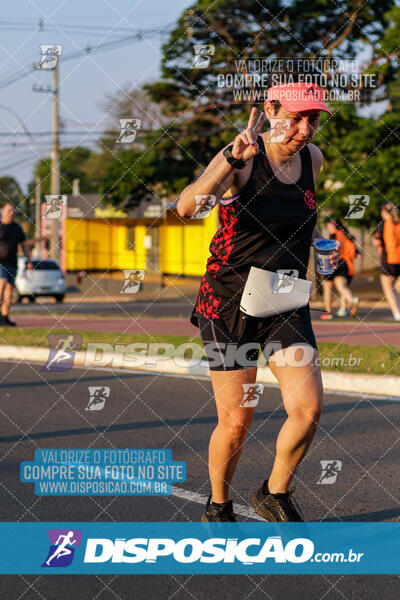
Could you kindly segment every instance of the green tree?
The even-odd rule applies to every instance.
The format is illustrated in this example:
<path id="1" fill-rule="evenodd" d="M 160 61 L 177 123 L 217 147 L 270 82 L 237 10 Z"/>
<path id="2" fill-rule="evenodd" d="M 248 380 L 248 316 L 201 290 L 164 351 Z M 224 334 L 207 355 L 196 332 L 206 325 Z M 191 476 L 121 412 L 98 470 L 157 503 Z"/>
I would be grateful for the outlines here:
<path id="1" fill-rule="evenodd" d="M 142 198 L 150 193 L 157 194 L 161 182 L 168 191 L 178 192 L 185 180 L 182 175 L 171 178 L 171 170 L 176 173 L 182 162 L 179 150 L 166 143 L 167 136 L 163 138 L 163 133 L 170 128 L 171 118 L 161 115 L 158 105 L 150 100 L 149 96 L 141 89 L 131 89 L 128 84 L 123 90 L 122 94 L 109 95 L 103 107 L 112 119 L 114 127 L 108 129 L 100 144 L 106 167 L 102 180 L 102 192 L 107 200 L 116 206 L 124 202 L 125 207 L 133 206 L 139 203 Z M 141 123 L 134 142 L 128 148 L 116 142 L 120 133 L 118 119 L 133 118 L 140 119 Z"/>
<path id="2" fill-rule="evenodd" d="M 398 76 L 399 62 L 400 34 L 400 6 L 394 6 L 391 10 L 387 12 L 386 17 L 389 22 L 389 25 L 382 40 L 381 46 L 381 50 L 385 57 L 385 61 L 384 65 L 385 71 L 394 74 L 389 82 L 387 91 L 390 102 L 389 109 L 395 111 L 400 111 L 400 81 Z"/>
<path id="3" fill-rule="evenodd" d="M 281 0 L 274 0 L 264 7 L 256 0 L 246 2 L 222 0 L 199 0 L 194 6 L 184 12 L 170 38 L 163 48 L 162 81 L 143 86 L 153 100 L 160 103 L 163 114 L 175 117 L 175 130 L 169 142 L 180 146 L 183 160 L 189 162 L 193 174 L 197 174 L 221 146 L 231 140 L 239 132 L 236 123 L 247 119 L 253 101 L 239 103 L 231 97 L 222 94 L 216 83 L 216 74 L 234 71 L 235 60 L 256 57 L 267 59 L 291 57 L 298 58 L 323 56 L 349 59 L 354 58 L 365 43 L 375 48 L 384 33 L 386 24 L 385 12 L 394 5 L 391 0 L 375 1 L 364 3 L 360 0 L 348 0 L 331 3 L 321 0 L 311 3 L 304 0 L 288 2 Z M 193 68 L 194 45 L 212 44 L 216 48 L 207 69 Z"/>
<path id="4" fill-rule="evenodd" d="M 72 194 L 72 183 L 75 178 L 80 178 L 80 187 L 81 193 L 92 193 L 97 191 L 96 184 L 87 174 L 85 170 L 85 165 L 91 156 L 91 149 L 79 146 L 71 148 L 63 148 L 60 152 L 60 194 Z M 39 177 L 41 181 L 41 193 L 44 195 L 50 194 L 51 176 L 51 158 L 43 158 L 36 163 L 33 174 L 34 178 Z M 34 181 L 30 183 L 29 190 L 34 191 Z"/>
<path id="5" fill-rule="evenodd" d="M 10 202 L 16 207 L 20 208 L 23 198 L 23 194 L 19 185 L 17 181 L 13 177 L 9 176 L 0 177 L 0 206 L 3 206 L 6 202 Z"/>
<path id="6" fill-rule="evenodd" d="M 343 200 L 349 195 L 370 195 L 370 204 L 361 220 L 352 220 L 350 225 L 367 227 L 372 234 L 380 218 L 380 206 L 389 200 L 399 207 L 398 191 L 400 184 L 400 173 L 396 167 L 400 154 L 400 84 L 398 76 L 398 56 L 400 45 L 400 8 L 395 6 L 383 16 L 387 25 L 381 40 L 373 48 L 370 71 L 378 69 L 382 87 L 371 101 L 371 107 L 376 100 L 387 99 L 386 108 L 369 118 L 361 118 L 352 107 L 343 107 L 334 119 L 329 119 L 316 138 L 325 155 L 325 165 L 321 175 L 322 184 L 331 184 L 320 193 L 324 206 L 335 215 L 343 218 L 347 211 L 347 205 Z M 341 182 L 344 187 L 337 187 Z"/>
<path id="7" fill-rule="evenodd" d="M 364 71 L 379 74 L 379 91 L 365 90 L 364 103 L 374 101 L 374 94 L 387 99 L 387 88 L 395 78 L 394 70 L 382 68 L 381 61 L 386 65 L 386 55 L 381 43 L 393 20 L 389 13 L 394 5 L 392 0 L 373 0 L 367 3 L 360 0 L 341 0 L 330 3 L 320 0 L 311 3 L 304 0 L 271 0 L 266 7 L 257 0 L 249 0 L 245 3 L 240 0 L 198 0 L 191 8 L 184 11 L 162 50 L 162 80 L 144 85 L 144 90 L 152 101 L 158 104 L 161 115 L 169 120 L 167 126 L 161 126 L 141 138 L 145 146 L 122 151 L 111 163 L 103 181 L 103 190 L 114 204 L 128 197 L 131 203 L 137 203 L 142 195 L 161 186 L 170 194 L 177 194 L 196 177 L 220 148 L 234 138 L 247 120 L 250 109 L 255 103 L 252 98 L 239 102 L 217 85 L 217 74 L 235 73 L 235 61 L 257 57 L 262 59 L 330 57 L 348 59 L 356 58 L 361 50 L 370 49 L 370 61 Z M 326 157 L 323 182 L 344 183 L 346 195 L 375 184 L 364 177 L 363 162 L 371 152 L 377 152 L 373 145 L 382 141 L 371 118 L 360 117 L 354 107 L 336 105 L 334 119 L 322 116 L 318 142 Z M 193 68 L 194 45 L 213 45 L 215 50 L 207 68 Z M 343 206 L 343 194 L 326 187 L 321 194 L 326 207 Z M 261 109 L 264 98 L 260 98 Z"/>

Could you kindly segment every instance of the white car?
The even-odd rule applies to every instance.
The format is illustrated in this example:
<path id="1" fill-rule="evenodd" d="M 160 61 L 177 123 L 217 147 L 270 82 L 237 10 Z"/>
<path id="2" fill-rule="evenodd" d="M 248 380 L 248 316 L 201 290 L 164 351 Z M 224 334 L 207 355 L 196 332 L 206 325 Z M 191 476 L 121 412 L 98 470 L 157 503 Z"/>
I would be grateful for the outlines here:
<path id="1" fill-rule="evenodd" d="M 51 259 L 43 259 L 33 258 L 31 261 L 33 266 L 32 270 L 26 268 L 27 261 L 25 257 L 19 257 L 18 262 L 17 273 L 15 281 L 15 287 L 14 300 L 19 303 L 25 296 L 33 303 L 38 296 L 53 296 L 57 302 L 62 302 L 64 298 L 66 286 L 64 276 L 57 262 Z"/>

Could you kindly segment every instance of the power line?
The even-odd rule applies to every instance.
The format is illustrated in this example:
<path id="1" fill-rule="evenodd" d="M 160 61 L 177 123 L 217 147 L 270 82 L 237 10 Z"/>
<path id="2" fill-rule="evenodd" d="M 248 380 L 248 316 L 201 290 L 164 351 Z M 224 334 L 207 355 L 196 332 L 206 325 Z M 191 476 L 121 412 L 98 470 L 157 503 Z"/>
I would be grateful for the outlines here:
<path id="1" fill-rule="evenodd" d="M 75 51 L 62 55 L 62 62 L 75 59 L 85 54 L 90 54 L 108 51 L 128 45 L 136 41 L 142 41 L 145 36 L 157 35 L 161 33 L 167 33 L 171 25 L 161 26 L 163 27 L 144 30 L 139 30 L 131 35 L 125 36 L 116 40 L 113 40 L 92 46 L 88 45 L 81 50 Z M 20 80 L 36 70 L 34 65 L 30 65 L 5 78 L 3 81 L 0 81 L 0 90 Z"/>
<path id="2" fill-rule="evenodd" d="M 102 135 L 106 132 L 102 131 L 64 131 L 60 130 L 60 134 L 65 135 Z M 10 132 L 8 133 L 4 132 L 0 132 L 0 137 L 17 137 L 23 134 L 20 132 Z M 48 136 L 53 135 L 51 131 L 47 132 L 30 132 L 32 136 Z"/>
<path id="3" fill-rule="evenodd" d="M 68 29 L 73 29 L 75 33 L 86 32 L 97 32 L 100 34 L 114 34 L 114 32 L 117 34 L 121 32 L 130 33 L 133 31 L 134 27 L 118 27 L 112 28 L 108 25 L 90 25 L 68 24 L 59 24 L 59 25 L 52 23 L 35 23 L 19 21 L 10 21 L 0 20 L 0 27 L 11 29 L 13 28 L 22 29 L 20 28 L 29 29 L 36 28 L 40 31 L 56 31 L 61 32 Z"/>
<path id="4" fill-rule="evenodd" d="M 7 142 L 5 143 L 0 143 L 0 151 L 2 148 L 9 147 L 16 148 L 23 147 L 27 148 L 27 143 Z M 41 141 L 35 142 L 35 146 L 47 148 L 49 146 L 50 142 L 50 140 L 44 140 L 46 141 Z M 69 145 L 70 144 L 75 144 L 79 145 L 79 143 L 83 141 L 80 139 L 76 139 L 78 140 L 68 140 Z M 87 140 L 83 142 L 86 144 L 93 144 L 94 140 Z M 70 148 L 70 146 L 63 146 L 66 148 Z"/>
<path id="5" fill-rule="evenodd" d="M 12 163 L 10 163 L 6 165 L 0 165 L 0 171 L 2 171 L 11 168 L 20 164 L 31 162 L 33 160 L 37 160 L 37 156 L 34 156 L 30 155 L 26 157 Z"/>
<path id="6" fill-rule="evenodd" d="M 121 131 L 118 129 L 105 129 L 107 130 L 95 131 L 70 131 L 60 130 L 60 135 L 83 135 L 81 136 L 90 135 L 98 136 L 109 135 L 118 135 Z M 20 132 L 0 132 L 0 137 L 17 137 L 23 134 Z M 51 131 L 46 132 L 30 132 L 30 136 L 38 136 L 40 137 L 53 135 Z M 148 133 L 154 131 L 149 129 L 142 129 L 142 128 L 138 131 L 141 133 Z"/>

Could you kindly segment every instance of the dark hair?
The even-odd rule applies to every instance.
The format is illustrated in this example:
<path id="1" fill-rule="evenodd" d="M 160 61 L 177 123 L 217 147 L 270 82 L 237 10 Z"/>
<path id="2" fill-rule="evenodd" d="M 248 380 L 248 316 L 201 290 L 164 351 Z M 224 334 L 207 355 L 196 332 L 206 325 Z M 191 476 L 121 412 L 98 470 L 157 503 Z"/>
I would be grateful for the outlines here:
<path id="1" fill-rule="evenodd" d="M 323 81 L 324 77 L 320 70 L 312 63 L 314 62 L 304 59 L 289 59 L 284 61 L 281 59 L 277 59 L 277 66 L 271 70 L 269 83 L 269 87 L 273 87 L 277 85 L 282 85 L 304 81 L 323 87 Z M 278 100 L 271 100 L 274 110 L 274 114 L 276 115 L 281 105 Z"/>
<path id="2" fill-rule="evenodd" d="M 343 224 L 340 220 L 340 219 L 333 217 L 328 217 L 326 221 L 326 223 L 327 223 L 331 222 L 335 224 L 336 228 L 342 231 L 350 241 L 352 241 L 356 246 L 357 252 L 359 252 L 357 245 L 356 239 L 354 237 Z"/>
<path id="3" fill-rule="evenodd" d="M 385 210 L 390 216 L 391 217 L 394 224 L 398 224 L 399 222 L 399 215 L 398 211 L 396 207 L 393 203 L 389 202 L 387 202 L 381 205 L 381 209 Z"/>
<path id="4" fill-rule="evenodd" d="M 276 115 L 278 112 L 281 106 L 281 103 L 277 100 L 275 99 L 270 101 L 273 107 L 274 111 L 274 115 Z"/>

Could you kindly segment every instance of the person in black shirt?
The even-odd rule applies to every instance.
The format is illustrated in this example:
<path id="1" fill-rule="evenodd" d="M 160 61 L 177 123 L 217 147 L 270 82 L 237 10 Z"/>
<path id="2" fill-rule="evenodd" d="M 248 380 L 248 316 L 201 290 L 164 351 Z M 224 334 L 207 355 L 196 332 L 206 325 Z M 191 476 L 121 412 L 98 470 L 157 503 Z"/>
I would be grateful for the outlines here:
<path id="1" fill-rule="evenodd" d="M 25 239 L 25 235 L 20 225 L 14 221 L 14 209 L 11 203 L 6 203 L 1 210 L 0 233 L 0 295 L 1 307 L 0 326 L 15 326 L 15 323 L 9 319 L 9 315 L 11 304 L 11 298 L 17 271 L 17 256 L 18 246 L 20 243 L 27 259 L 27 268 L 32 269 L 32 265 L 29 250 Z"/>
<path id="2" fill-rule="evenodd" d="M 321 86 L 303 83 L 299 80 L 293 84 L 272 86 L 260 115 L 252 108 L 247 128 L 236 136 L 234 142 L 216 155 L 199 178 L 181 193 L 176 208 L 180 217 L 192 217 L 202 208 L 195 200 L 213 195 L 217 201 L 220 226 L 210 244 L 210 254 L 190 322 L 198 325 L 208 359 L 218 416 L 218 424 L 211 437 L 209 448 L 209 472 L 212 490 L 202 521 L 236 521 L 232 503 L 229 499 L 231 482 L 250 426 L 258 399 L 256 390 L 257 360 L 260 345 L 271 369 L 278 380 L 287 417 L 277 437 L 275 459 L 270 476 L 252 496 L 252 505 L 256 513 L 270 521 L 302 521 L 301 516 L 292 501 L 292 490 L 288 489 L 296 468 L 305 455 L 315 435 L 322 409 L 323 393 L 317 348 L 312 329 L 309 306 L 265 318 L 251 317 L 247 321 L 240 309 L 240 296 L 251 266 L 275 272 L 279 270 L 297 271 L 299 278 L 305 279 L 312 240 L 321 236 L 317 226 L 317 202 L 314 184 L 322 165 L 323 158 L 320 150 L 310 143 L 317 130 L 321 111 L 331 113 L 324 100 Z M 273 131 L 261 133 L 265 117 L 271 122 L 279 120 L 285 128 L 284 136 L 276 140 Z M 255 346 L 249 359 L 238 351 L 245 346 Z M 281 347 L 270 356 L 265 355 L 266 348 L 270 353 L 273 345 Z M 332 265 L 338 260 L 337 250 L 331 258 Z M 291 355 L 299 357 L 299 362 L 286 360 Z M 300 359 L 307 351 L 307 361 Z"/>

